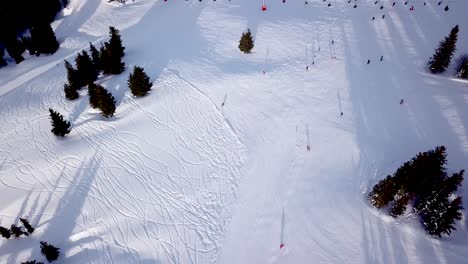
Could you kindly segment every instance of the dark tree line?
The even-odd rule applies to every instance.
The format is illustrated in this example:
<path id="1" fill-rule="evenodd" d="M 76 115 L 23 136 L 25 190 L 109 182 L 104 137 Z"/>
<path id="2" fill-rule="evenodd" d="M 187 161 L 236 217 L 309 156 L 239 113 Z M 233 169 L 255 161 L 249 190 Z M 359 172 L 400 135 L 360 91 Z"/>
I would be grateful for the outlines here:
<path id="1" fill-rule="evenodd" d="M 89 100 L 91 107 L 101 110 L 102 117 L 112 117 L 116 109 L 116 101 L 110 92 L 100 85 L 96 85 L 95 82 L 101 73 L 106 74 L 119 74 L 124 71 L 125 64 L 122 60 L 125 48 L 123 47 L 119 31 L 113 27 L 109 27 L 109 33 L 110 37 L 109 41 L 102 44 L 99 51 L 91 42 L 89 48 L 89 52 L 84 50 L 78 53 L 75 59 L 75 67 L 69 62 L 65 60 L 65 66 L 67 73 L 67 82 L 63 87 L 66 99 L 73 100 L 79 98 L 79 90 L 86 86 L 88 87 Z M 52 126 L 52 133 L 56 136 L 64 136 L 69 133 L 71 124 L 64 119 L 63 115 L 49 108 L 49 110 Z M 145 82 L 149 82 L 149 78 L 137 83 L 144 85 L 141 87 L 136 84 L 139 94 L 144 93 L 150 90 Z M 140 72 L 138 76 L 144 78 L 144 72 Z"/>
<path id="2" fill-rule="evenodd" d="M 108 92 L 105 88 L 100 85 L 97 85 L 91 82 L 88 86 L 89 102 L 91 106 L 96 109 L 100 109 L 102 116 L 107 117 L 112 117 L 115 112 L 116 108 L 116 103 L 114 98 L 112 94 Z"/>
<path id="3" fill-rule="evenodd" d="M 8 239 L 12 237 L 13 235 L 16 239 L 23 235 L 28 236 L 33 233 L 35 229 L 31 226 L 27 219 L 21 218 L 20 219 L 21 224 L 24 226 L 22 227 L 14 224 L 11 225 L 10 228 L 6 228 L 2 226 L 0 226 L 0 235 L 5 238 Z M 23 227 L 24 227 L 26 231 L 23 230 Z"/>
<path id="4" fill-rule="evenodd" d="M 23 227 L 14 225 L 13 223 L 9 229 L 4 227 L 0 226 L 0 232 L 1 236 L 7 239 L 11 238 L 13 236 L 17 238 L 23 235 L 28 236 L 33 233 L 35 229 L 31 225 L 28 220 L 24 218 L 20 218 L 20 223 L 21 221 Z M 46 258 L 49 263 L 54 261 L 58 259 L 60 253 L 60 249 L 44 241 L 40 241 L 41 254 Z M 42 262 L 38 262 L 35 260 L 30 261 L 22 262 L 20 263 L 24 264 L 42 264 Z M 27 231 L 22 231 L 24 226 L 25 230 Z"/>
<path id="5" fill-rule="evenodd" d="M 419 215 L 421 223 L 425 229 L 430 235 L 439 237 L 443 234 L 450 235 L 452 230 L 455 230 L 456 221 L 461 220 L 462 201 L 460 196 L 454 197 L 453 193 L 461 186 L 463 180 L 464 170 L 449 176 L 444 166 L 447 162 L 446 157 L 446 150 L 444 146 L 440 146 L 426 152 L 420 153 L 410 160 L 402 165 L 392 176 L 388 176 L 376 184 L 368 196 L 370 203 L 378 208 L 383 208 L 389 206 L 390 216 L 397 217 L 402 215 L 406 212 L 408 204 L 411 205 L 415 213 Z"/>
<path id="6" fill-rule="evenodd" d="M 76 100 L 79 96 L 78 90 L 86 86 L 88 87 L 89 100 L 92 108 L 99 109 L 104 117 L 112 117 L 116 109 L 116 103 L 114 97 L 104 87 L 94 84 L 101 73 L 106 75 L 115 74 L 119 74 L 124 71 L 125 65 L 123 61 L 125 47 L 123 47 L 121 37 L 119 31 L 113 27 L 109 27 L 109 33 L 110 37 L 109 41 L 102 44 L 99 50 L 90 42 L 89 52 L 84 50 L 75 56 L 75 67 L 69 62 L 65 60 L 65 66 L 67 73 L 67 82 L 63 87 L 66 98 L 70 100 Z M 68 133 L 69 124 L 59 117 L 54 117 L 51 112 L 52 123 L 54 128 L 53 131 L 55 135 L 62 136 Z"/>
<path id="7" fill-rule="evenodd" d="M 67 77 L 68 83 L 64 85 L 64 90 L 66 98 L 70 100 L 73 100 L 79 97 L 77 91 L 83 87 L 95 82 L 100 74 L 119 74 L 124 71 L 125 64 L 122 60 L 125 48 L 123 47 L 119 31 L 111 26 L 109 30 L 110 40 L 102 44 L 99 51 L 91 42 L 89 46 L 89 53 L 84 50 L 75 56 L 75 67 L 69 62 L 65 60 L 65 66 L 67 73 Z"/>
<path id="8" fill-rule="evenodd" d="M 112 94 L 102 86 L 95 83 L 101 73 L 106 74 L 118 74 L 124 71 L 125 65 L 122 60 L 125 48 L 123 47 L 119 31 L 111 26 L 109 30 L 110 37 L 109 41 L 102 44 L 99 51 L 91 42 L 89 48 L 89 52 L 82 50 L 75 58 L 75 62 L 76 68 L 69 62 L 65 60 L 65 66 L 67 73 L 67 78 L 68 82 L 64 84 L 64 89 L 65 97 L 70 100 L 78 99 L 79 95 L 78 91 L 83 87 L 87 85 L 90 107 L 101 110 L 101 115 L 107 118 L 112 117 L 116 110 L 116 101 Z M 132 73 L 129 74 L 128 85 L 133 95 L 138 97 L 146 95 L 151 89 L 152 85 L 148 76 L 142 67 L 135 66 Z M 62 137 L 69 133 L 71 124 L 59 113 L 51 109 L 49 109 L 52 126 L 52 131 L 54 135 Z"/>
<path id="9" fill-rule="evenodd" d="M 21 1 L 1 1 L 0 6 L 0 67 L 5 66 L 7 61 L 4 58 L 6 50 L 11 58 L 18 64 L 24 59 L 22 53 L 27 49 L 31 55 L 52 54 L 57 50 L 59 46 L 54 33 L 50 25 L 59 11 L 68 3 L 68 0 L 25 0 Z"/>

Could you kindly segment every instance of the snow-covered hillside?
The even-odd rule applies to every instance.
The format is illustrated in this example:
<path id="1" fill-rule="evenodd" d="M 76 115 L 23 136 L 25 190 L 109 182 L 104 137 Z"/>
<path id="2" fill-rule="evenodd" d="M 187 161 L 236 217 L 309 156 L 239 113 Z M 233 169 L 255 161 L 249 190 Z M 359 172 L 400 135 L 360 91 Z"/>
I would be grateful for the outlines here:
<path id="1" fill-rule="evenodd" d="M 31 259 L 44 260 L 39 253 L 39 241 L 45 240 L 60 248 L 62 253 L 57 263 L 463 263 L 468 259 L 468 221 L 465 215 L 450 238 L 434 239 L 425 234 L 414 216 L 396 220 L 370 207 L 365 199 L 369 188 L 418 152 L 443 144 L 448 148 L 449 170 L 468 169 L 468 82 L 453 78 L 453 69 L 442 75 L 428 75 L 424 66 L 440 41 L 457 23 L 460 27 L 457 56 L 468 52 L 468 0 L 452 0 L 437 6 L 438 0 L 411 1 L 405 6 L 403 0 L 390 1 L 334 0 L 329 8 L 322 0 L 296 1 L 267 0 L 267 12 L 260 11 L 261 0 L 182 1 L 136 0 L 125 5 L 110 4 L 100 0 L 72 0 L 63 17 L 53 24 L 62 47 L 53 55 L 29 58 L 19 65 L 10 65 L 0 70 L 0 194 L 0 225 L 8 226 L 26 216 L 37 229 L 32 236 L 13 240 L 0 240 L 0 263 L 17 263 Z M 70 60 L 90 44 L 107 40 L 109 26 L 119 27 L 126 50 L 126 71 L 121 75 L 102 78 L 98 82 L 115 95 L 118 107 L 115 116 L 107 120 L 89 106 L 87 94 L 84 89 L 79 100 L 66 101 L 62 88 L 66 75 L 63 59 Z M 143 98 L 133 98 L 127 87 L 128 73 L 135 65 L 143 66 L 154 82 L 152 92 Z M 56 138 L 50 131 L 49 106 L 57 110 L 73 123 L 72 132 L 65 138 Z M 241 54 L 237 47 L 241 35 L 249 27 L 255 38 L 255 47 L 251 55 Z M 464 194 L 465 208 L 468 203 L 468 195 Z M 466 181 L 460 193 L 468 188 Z"/>

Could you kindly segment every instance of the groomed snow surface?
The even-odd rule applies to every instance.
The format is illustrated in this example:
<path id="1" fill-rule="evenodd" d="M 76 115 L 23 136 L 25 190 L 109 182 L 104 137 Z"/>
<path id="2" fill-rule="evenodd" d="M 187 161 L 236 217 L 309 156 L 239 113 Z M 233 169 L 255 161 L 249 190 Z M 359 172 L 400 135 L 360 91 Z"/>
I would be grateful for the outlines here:
<path id="1" fill-rule="evenodd" d="M 365 197 L 371 187 L 417 153 L 441 145 L 448 147 L 448 172 L 468 168 L 468 82 L 453 78 L 453 66 L 444 75 L 429 75 L 424 66 L 440 41 L 458 23 L 461 29 L 455 58 L 468 51 L 468 0 L 451 0 L 439 6 L 435 0 L 411 1 L 406 7 L 403 0 L 389 1 L 358 0 L 356 9 L 353 2 L 334 0 L 329 8 L 322 0 L 296 1 L 267 1 L 267 12 L 260 12 L 261 1 L 245 0 L 226 1 L 136 0 L 125 5 L 111 4 L 101 0 L 72 0 L 60 19 L 53 24 L 62 47 L 52 56 L 30 57 L 19 65 L 12 64 L 0 70 L 0 194 L 0 225 L 9 226 L 21 217 L 28 218 L 36 229 L 33 236 L 0 241 L 0 263 L 17 263 L 31 259 L 46 260 L 40 256 L 39 241 L 45 240 L 61 249 L 60 263 L 379 263 L 466 263 L 468 256 L 468 219 L 464 217 L 450 238 L 434 239 L 425 234 L 416 217 L 412 215 L 396 220 L 369 206 Z M 66 76 L 63 59 L 72 61 L 76 53 L 94 43 L 107 40 L 108 26 L 119 27 L 126 50 L 126 70 L 122 75 L 102 77 L 98 82 L 115 96 L 118 107 L 114 117 L 106 119 L 89 107 L 85 88 L 77 101 L 66 101 L 62 89 Z M 153 91 L 143 98 L 133 98 L 125 84 L 134 65 L 143 66 L 153 81 Z M 65 138 L 57 138 L 50 132 L 49 107 L 59 111 L 73 124 L 72 132 Z M 255 47 L 251 55 L 241 54 L 237 47 L 240 36 L 249 27 L 255 38 Z M 464 204 L 468 208 L 468 197 L 465 193 Z M 468 187 L 466 180 L 459 194 Z M 442 10 L 448 3 L 450 11 Z"/>

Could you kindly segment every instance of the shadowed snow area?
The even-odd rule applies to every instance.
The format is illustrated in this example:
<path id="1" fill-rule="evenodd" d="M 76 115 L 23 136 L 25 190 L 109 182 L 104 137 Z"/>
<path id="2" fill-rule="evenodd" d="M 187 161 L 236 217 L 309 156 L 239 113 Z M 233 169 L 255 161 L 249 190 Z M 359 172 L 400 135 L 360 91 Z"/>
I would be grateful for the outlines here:
<path id="1" fill-rule="evenodd" d="M 45 240 L 61 249 L 60 263 L 380 263 L 464 263 L 468 257 L 468 223 L 466 214 L 450 238 L 434 239 L 426 235 L 415 215 L 396 220 L 367 205 L 366 196 L 371 187 L 417 153 L 443 144 L 447 147 L 449 172 L 468 168 L 468 82 L 453 78 L 453 65 L 442 75 L 429 75 L 424 67 L 440 41 L 458 23 L 460 30 L 455 58 L 468 52 L 468 0 L 445 1 L 440 7 L 435 0 L 412 1 L 405 6 L 403 1 L 364 1 L 333 1 L 330 7 L 320 0 L 298 1 L 267 1 L 267 12 L 260 11 L 261 0 L 176 1 L 136 0 L 125 5 L 111 4 L 101 0 L 71 0 L 70 5 L 53 25 L 62 47 L 52 56 L 30 57 L 20 64 L 0 68 L 0 226 L 8 226 L 26 216 L 37 229 L 32 236 L 13 240 L 0 240 L 0 263 L 15 263 L 40 258 L 39 241 Z M 120 75 L 101 78 L 97 81 L 113 94 L 118 103 L 115 116 L 107 120 L 89 106 L 86 88 L 81 90 L 79 100 L 67 101 L 62 93 L 66 77 L 63 59 L 73 61 L 77 52 L 107 40 L 108 26 L 114 26 L 121 31 L 125 54 L 126 71 Z M 142 98 L 133 97 L 127 87 L 128 75 L 135 65 L 144 67 L 153 82 L 152 92 Z M 50 132 L 49 107 L 59 111 L 72 123 L 72 131 L 66 138 L 57 138 Z M 252 54 L 242 54 L 238 49 L 239 37 L 249 27 L 256 41 Z M 466 208 L 468 203 L 466 179 L 460 191 Z M 451 9 L 444 11 L 446 1 Z"/>

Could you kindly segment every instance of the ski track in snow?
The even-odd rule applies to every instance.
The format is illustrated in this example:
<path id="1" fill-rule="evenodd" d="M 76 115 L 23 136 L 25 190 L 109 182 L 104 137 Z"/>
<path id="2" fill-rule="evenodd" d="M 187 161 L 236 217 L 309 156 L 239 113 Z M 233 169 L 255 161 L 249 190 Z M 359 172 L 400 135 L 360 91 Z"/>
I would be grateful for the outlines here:
<path id="1" fill-rule="evenodd" d="M 77 136 L 90 154 L 82 159 L 67 147 L 57 153 L 41 149 L 53 140 L 46 128 L 44 138 L 49 138 L 49 142 L 39 142 L 34 135 L 37 129 L 33 130 L 32 138 L 19 138 L 23 129 L 37 127 L 29 122 L 22 128 L 2 134 L 2 156 L 6 157 L 2 166 L 2 180 L 7 174 L 20 173 L 14 180 L 2 181 L 4 185 L 19 189 L 26 185 L 40 190 L 36 199 L 40 197 L 42 192 L 48 193 L 60 203 L 65 203 L 72 207 L 75 202 L 62 197 L 71 192 L 76 192 L 74 199 L 83 199 L 93 211 L 86 213 L 86 219 L 96 219 L 100 224 L 77 221 L 82 229 L 73 232 L 84 232 L 87 228 L 97 225 L 95 231 L 103 244 L 123 251 L 133 258 L 121 261 L 141 261 L 138 251 L 132 248 L 130 241 L 145 241 L 147 249 L 155 254 L 152 258 L 164 260 L 170 263 L 206 263 L 214 261 L 219 251 L 226 216 L 226 209 L 232 201 L 239 181 L 239 170 L 243 157 L 243 147 L 218 110 L 209 99 L 188 83 L 168 71 L 154 85 L 154 90 L 146 100 L 154 100 L 156 96 L 160 99 L 159 115 L 154 114 L 155 109 L 150 109 L 132 98 L 123 111 L 145 117 L 133 121 L 139 124 L 146 123 L 146 128 L 155 131 L 154 137 L 144 138 L 133 132 L 119 130 L 109 121 L 92 120 L 97 113 L 91 113 L 89 121 L 74 127 L 75 135 L 66 140 L 75 141 Z M 9 155 L 18 147 L 36 156 L 34 164 Z M 73 174 L 87 171 L 92 179 L 89 186 L 77 185 Z M 63 177 L 59 184 L 48 181 L 48 174 L 59 174 Z M 167 136 L 168 141 L 162 146 L 158 146 L 159 135 Z M 41 159 L 50 166 L 36 167 Z M 132 234 L 125 234 L 126 226 L 131 226 Z M 99 161 L 99 166 L 95 168 L 86 165 Z M 48 123 L 47 116 L 42 115 L 42 123 Z M 169 97 L 173 97 L 177 104 L 170 103 Z M 20 120 L 15 120 L 16 126 L 21 128 Z M 36 146 L 29 146 L 29 142 L 35 142 Z M 5 142 L 12 137 L 17 140 Z M 114 228 L 114 233 L 105 233 Z M 77 100 L 87 100 L 86 96 Z M 39 87 L 48 87 L 49 83 Z M 15 215 L 6 216 L 13 219 Z M 104 258 L 98 261 L 109 261 Z M 82 189 L 89 188 L 85 193 Z"/>

